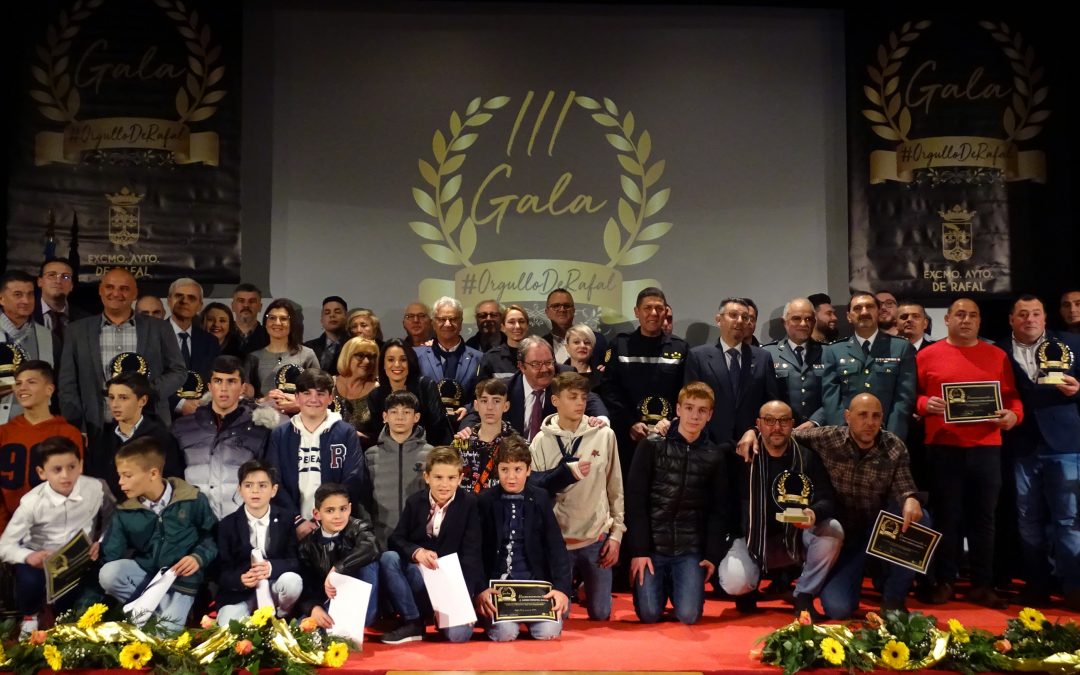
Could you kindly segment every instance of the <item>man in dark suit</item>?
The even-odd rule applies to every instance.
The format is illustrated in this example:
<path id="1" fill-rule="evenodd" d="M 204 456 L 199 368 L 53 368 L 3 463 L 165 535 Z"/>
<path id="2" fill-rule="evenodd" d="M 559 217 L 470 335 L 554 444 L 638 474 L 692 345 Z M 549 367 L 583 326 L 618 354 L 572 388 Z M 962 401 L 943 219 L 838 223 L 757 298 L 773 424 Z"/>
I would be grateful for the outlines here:
<path id="1" fill-rule="evenodd" d="M 846 340 L 835 342 L 824 348 L 823 403 L 827 425 L 844 425 L 844 412 L 853 397 L 862 393 L 872 393 L 881 403 L 884 415 L 883 427 L 904 439 L 914 411 L 916 387 L 915 351 L 907 340 L 888 334 L 878 329 L 878 301 L 870 292 L 856 292 L 849 301 L 847 318 L 856 333 Z"/>
<path id="2" fill-rule="evenodd" d="M 573 370 L 568 366 L 555 363 L 550 345 L 542 337 L 530 336 L 521 341 L 518 351 L 518 372 L 507 380 L 509 408 L 503 415 L 503 419 L 511 424 L 515 430 L 529 441 L 537 434 L 544 419 L 557 411 L 551 402 L 551 383 L 557 373 Z M 598 396 L 590 392 L 587 399 L 585 414 L 591 425 L 596 426 L 609 423 L 607 410 Z M 479 414 L 472 410 L 463 420 L 460 428 L 469 429 L 480 422 Z"/>
<path id="3" fill-rule="evenodd" d="M 198 282 L 190 278 L 182 278 L 176 280 L 170 285 L 167 298 L 170 313 L 169 324 L 175 335 L 186 370 L 199 374 L 203 378 L 204 383 L 208 383 L 212 365 L 220 350 L 218 341 L 194 322 L 202 308 L 203 302 L 203 288 Z M 174 416 L 194 414 L 199 402 L 191 399 L 181 400 L 174 391 L 170 397 L 170 407 Z"/>
<path id="4" fill-rule="evenodd" d="M 433 306 L 433 317 L 435 328 L 435 339 L 430 346 L 414 346 L 422 376 L 430 378 L 438 384 L 443 401 L 448 409 L 455 408 L 459 412 L 451 420 L 451 426 L 456 428 L 465 412 L 465 406 L 472 401 L 482 354 L 477 350 L 467 346 L 461 337 L 463 310 L 460 301 L 450 297 L 441 297 Z"/>
<path id="5" fill-rule="evenodd" d="M 795 298 L 784 306 L 783 319 L 787 338 L 763 346 L 772 358 L 779 391 L 790 406 L 799 430 L 824 424 L 821 394 L 821 377 L 823 373 L 822 354 L 822 345 L 811 338 L 815 321 L 815 312 L 812 304 L 807 298 Z"/>
<path id="6" fill-rule="evenodd" d="M 936 342 L 928 337 L 929 319 L 922 304 L 909 300 L 903 300 L 897 308 L 897 324 L 899 336 L 909 341 L 916 353 Z M 911 472 L 917 485 L 923 488 L 929 487 L 931 478 L 928 459 L 926 455 L 925 432 L 925 423 L 917 414 L 913 414 L 905 442 L 908 448 Z"/>
<path id="7" fill-rule="evenodd" d="M 755 426 L 760 407 L 769 400 L 781 399 L 772 358 L 764 349 L 743 343 L 750 325 L 749 309 L 742 298 L 727 298 L 721 302 L 716 318 L 721 335 L 715 345 L 702 345 L 691 349 L 686 361 L 684 382 L 703 381 L 712 387 L 716 400 L 713 414 L 708 425 L 709 434 L 716 443 L 737 441 L 744 432 Z"/>
<path id="8" fill-rule="evenodd" d="M 35 306 L 32 317 L 34 322 L 49 329 L 53 335 L 53 363 L 59 363 L 63 345 L 63 339 L 67 325 L 72 321 L 89 316 L 85 310 L 69 302 L 75 283 L 75 273 L 69 261 L 65 258 L 54 258 L 41 264 L 36 286 L 40 291 L 40 300 Z"/>
<path id="9" fill-rule="evenodd" d="M 1048 550 L 1054 551 L 1054 571 L 1062 584 L 1066 605 L 1073 611 L 1080 611 L 1080 514 L 1077 507 L 1077 486 L 1080 482 L 1080 360 L 1080 338 L 1072 334 L 1047 331 L 1045 310 L 1041 300 L 1025 294 L 1014 302 L 1009 318 L 1012 331 L 1011 343 L 1003 343 L 1009 355 L 1025 414 L 1022 422 L 1006 435 L 1005 442 L 1013 457 L 1016 488 L 1017 513 L 1025 582 L 1023 603 L 1034 606 L 1047 605 L 1051 578 Z M 1072 363 L 1062 375 L 1060 384 L 1039 384 L 1041 360 L 1055 358 L 1062 344 L 1072 353 Z M 1047 540 L 1047 526 L 1052 527 L 1052 541 Z"/>
<path id="10" fill-rule="evenodd" d="M 318 337 L 303 344 L 313 350 L 320 363 L 320 368 L 332 375 L 337 375 L 337 358 L 344 343 L 349 337 L 345 326 L 348 313 L 347 301 L 338 296 L 328 296 L 322 302 L 322 308 L 320 322 L 324 332 Z"/>
<path id="11" fill-rule="evenodd" d="M 150 381 L 158 396 L 154 412 L 165 425 L 170 423 L 168 399 L 186 380 L 186 370 L 175 335 L 164 321 L 134 315 L 131 305 L 137 294 L 137 286 L 133 276 L 127 269 L 118 267 L 107 270 L 100 281 L 99 292 L 104 308 L 103 313 L 78 320 L 68 326 L 58 376 L 60 409 L 70 423 L 85 430 L 91 438 L 97 437 L 105 423 L 111 420 L 105 402 L 104 393 L 106 380 L 114 374 L 106 371 L 115 356 L 125 352 L 136 352 L 146 360 Z"/>

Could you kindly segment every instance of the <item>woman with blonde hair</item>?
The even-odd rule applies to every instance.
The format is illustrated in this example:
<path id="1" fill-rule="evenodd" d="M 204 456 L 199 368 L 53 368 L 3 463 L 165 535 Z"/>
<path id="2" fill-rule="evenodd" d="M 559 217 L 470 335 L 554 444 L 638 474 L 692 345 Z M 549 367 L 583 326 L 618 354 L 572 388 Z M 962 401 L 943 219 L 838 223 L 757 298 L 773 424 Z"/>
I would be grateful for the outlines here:
<path id="1" fill-rule="evenodd" d="M 364 337 L 353 337 L 345 342 L 338 356 L 337 365 L 338 375 L 335 379 L 335 393 L 346 403 L 342 412 L 343 419 L 351 424 L 363 435 L 364 430 L 370 427 L 372 419 L 367 396 L 378 386 L 377 376 L 380 350 L 375 341 Z"/>
<path id="2" fill-rule="evenodd" d="M 381 347 L 384 341 L 379 318 L 374 313 L 372 310 L 364 308 L 357 308 L 350 311 L 347 317 L 346 326 L 350 337 L 363 337 L 373 341 Z"/>

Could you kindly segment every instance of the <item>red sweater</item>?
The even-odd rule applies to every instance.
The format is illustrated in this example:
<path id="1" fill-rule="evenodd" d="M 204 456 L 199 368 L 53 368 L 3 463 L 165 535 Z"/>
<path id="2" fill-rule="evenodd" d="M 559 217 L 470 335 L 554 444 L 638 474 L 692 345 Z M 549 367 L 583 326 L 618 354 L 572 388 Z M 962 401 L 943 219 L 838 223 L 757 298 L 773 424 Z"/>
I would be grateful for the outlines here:
<path id="1" fill-rule="evenodd" d="M 1023 418 L 1023 409 L 1016 387 L 1012 368 L 1007 355 L 999 348 L 981 341 L 971 347 L 958 347 L 942 339 L 918 352 L 916 360 L 918 384 L 917 413 L 925 417 L 925 443 L 930 444 L 969 447 L 984 445 L 1002 445 L 1001 428 L 992 422 L 945 423 L 943 414 L 927 414 L 926 406 L 929 396 L 942 397 L 942 384 L 981 381 L 1000 381 L 1003 408 L 1015 413 L 1019 423 Z"/>
<path id="2" fill-rule="evenodd" d="M 34 467 L 34 458 L 30 450 L 38 443 L 53 436 L 63 436 L 73 441 L 81 452 L 85 449 L 81 432 L 60 416 L 55 416 L 37 424 L 30 424 L 23 415 L 19 415 L 0 427 L 0 489 L 2 496 L 0 503 L 0 531 L 5 527 L 19 504 L 22 497 L 35 485 L 41 482 Z"/>

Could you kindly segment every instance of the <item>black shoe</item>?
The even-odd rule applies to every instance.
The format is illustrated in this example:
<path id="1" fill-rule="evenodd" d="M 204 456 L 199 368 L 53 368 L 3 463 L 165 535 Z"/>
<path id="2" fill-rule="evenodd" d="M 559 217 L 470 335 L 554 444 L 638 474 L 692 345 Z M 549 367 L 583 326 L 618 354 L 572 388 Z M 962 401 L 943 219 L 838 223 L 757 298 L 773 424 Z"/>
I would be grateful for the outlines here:
<path id="1" fill-rule="evenodd" d="M 1080 612 L 1080 590 L 1071 590 L 1064 593 L 1064 604 L 1067 609 L 1074 612 Z"/>
<path id="2" fill-rule="evenodd" d="M 954 592 L 952 584 L 948 582 L 938 582 L 930 592 L 926 602 L 933 605 L 945 604 L 953 599 Z"/>
<path id="3" fill-rule="evenodd" d="M 1047 590 L 1035 588 L 1030 585 L 1025 586 L 1015 598 L 1015 603 L 1024 607 L 1043 608 L 1048 607 L 1051 602 L 1051 598 L 1050 594 Z"/>
<path id="4" fill-rule="evenodd" d="M 794 596 L 794 610 L 796 617 L 799 617 L 803 611 L 807 612 L 813 622 L 818 623 L 828 618 L 823 614 L 817 611 L 814 602 L 815 596 L 808 593 L 796 593 Z"/>
<path id="5" fill-rule="evenodd" d="M 1008 602 L 1002 598 L 990 587 L 980 587 L 976 586 L 971 588 L 965 596 L 967 601 L 983 606 L 994 609 L 1006 609 L 1008 606 Z"/>
<path id="6" fill-rule="evenodd" d="M 735 606 L 738 611 L 745 614 L 754 613 L 761 611 L 757 605 L 757 600 L 759 595 L 755 590 L 749 593 L 735 597 Z"/>
<path id="7" fill-rule="evenodd" d="M 381 643 L 393 645 L 422 640 L 425 630 L 424 623 L 418 620 L 405 621 L 398 627 L 384 634 L 381 639 Z"/>
<path id="8" fill-rule="evenodd" d="M 909 611 L 903 599 L 895 600 L 883 598 L 880 610 L 883 615 L 886 611 L 896 611 L 904 613 L 908 613 Z"/>

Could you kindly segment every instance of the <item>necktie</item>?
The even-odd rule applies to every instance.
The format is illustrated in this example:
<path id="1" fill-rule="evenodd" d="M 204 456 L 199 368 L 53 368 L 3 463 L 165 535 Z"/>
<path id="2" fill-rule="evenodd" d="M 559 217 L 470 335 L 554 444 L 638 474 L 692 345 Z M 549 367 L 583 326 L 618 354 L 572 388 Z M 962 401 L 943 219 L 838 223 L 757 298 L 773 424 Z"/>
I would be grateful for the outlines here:
<path id="1" fill-rule="evenodd" d="M 798 364 L 801 368 L 804 364 L 803 355 L 804 347 L 800 345 L 795 348 L 795 353 Z"/>
<path id="2" fill-rule="evenodd" d="M 543 405 L 544 389 L 535 389 L 533 392 L 534 399 L 528 427 L 528 440 L 531 441 L 539 432 L 541 426 L 543 415 Z"/>
<path id="3" fill-rule="evenodd" d="M 179 336 L 181 339 L 181 353 L 184 359 L 187 368 L 190 369 L 191 365 L 191 353 L 188 340 L 190 336 L 187 332 L 180 332 Z"/>
<path id="4" fill-rule="evenodd" d="M 61 312 L 51 309 L 47 312 L 51 319 L 51 331 L 56 338 L 62 341 L 64 332 L 64 325 L 65 315 Z"/>
<path id="5" fill-rule="evenodd" d="M 865 340 L 862 345 L 863 351 L 866 356 L 870 355 L 871 348 L 871 344 L 870 340 Z"/>
<path id="6" fill-rule="evenodd" d="M 727 352 L 730 357 L 729 368 L 729 379 L 732 389 L 733 395 L 737 398 L 740 387 L 741 366 L 740 361 L 740 353 L 738 348 L 732 347 Z"/>

